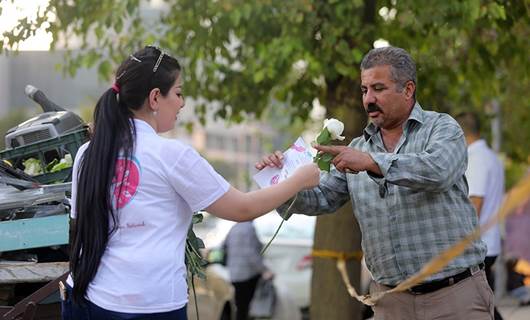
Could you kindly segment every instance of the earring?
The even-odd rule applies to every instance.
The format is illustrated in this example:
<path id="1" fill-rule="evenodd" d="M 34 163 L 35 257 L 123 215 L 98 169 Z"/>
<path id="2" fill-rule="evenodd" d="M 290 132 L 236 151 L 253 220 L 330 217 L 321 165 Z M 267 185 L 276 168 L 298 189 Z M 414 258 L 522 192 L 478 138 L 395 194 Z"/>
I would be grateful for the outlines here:
<path id="1" fill-rule="evenodd" d="M 154 116 L 156 116 L 158 112 L 156 111 L 158 110 L 154 110 L 153 113 Z"/>

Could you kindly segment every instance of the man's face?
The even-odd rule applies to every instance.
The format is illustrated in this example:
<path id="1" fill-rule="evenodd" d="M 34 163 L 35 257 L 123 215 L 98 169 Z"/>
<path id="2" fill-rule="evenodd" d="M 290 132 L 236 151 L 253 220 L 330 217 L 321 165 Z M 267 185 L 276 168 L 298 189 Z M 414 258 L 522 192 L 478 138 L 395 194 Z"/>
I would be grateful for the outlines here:
<path id="1" fill-rule="evenodd" d="M 409 81 L 406 86 L 402 89 L 391 78 L 391 65 L 382 65 L 363 70 L 361 72 L 361 85 L 363 104 L 370 120 L 377 126 L 384 129 L 392 129 L 402 125 L 409 115 L 412 107 L 413 95 L 415 87 L 413 82 Z"/>

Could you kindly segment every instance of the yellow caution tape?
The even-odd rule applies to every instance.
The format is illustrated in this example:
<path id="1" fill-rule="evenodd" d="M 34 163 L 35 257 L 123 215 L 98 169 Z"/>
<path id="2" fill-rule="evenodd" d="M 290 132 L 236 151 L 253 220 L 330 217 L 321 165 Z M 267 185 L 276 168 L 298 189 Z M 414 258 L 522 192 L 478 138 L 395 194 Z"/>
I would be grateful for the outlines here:
<path id="1" fill-rule="evenodd" d="M 322 258 L 327 258 L 340 260 L 344 260 L 344 261 L 352 259 L 361 260 L 363 256 L 363 255 L 362 251 L 348 252 L 343 252 L 328 250 L 313 250 L 311 254 L 313 257 Z"/>

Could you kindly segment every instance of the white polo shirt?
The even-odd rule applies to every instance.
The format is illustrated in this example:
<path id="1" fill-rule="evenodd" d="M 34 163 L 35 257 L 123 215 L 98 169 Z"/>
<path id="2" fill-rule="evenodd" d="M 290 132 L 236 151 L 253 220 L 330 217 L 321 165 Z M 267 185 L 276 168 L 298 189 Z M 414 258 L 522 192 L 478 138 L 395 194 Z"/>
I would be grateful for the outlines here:
<path id="1" fill-rule="evenodd" d="M 123 184 L 121 196 L 117 197 L 117 188 L 113 188 L 113 204 L 119 208 L 119 228 L 110 238 L 96 275 L 88 287 L 87 299 L 106 310 L 128 313 L 155 313 L 175 310 L 184 306 L 188 300 L 186 277 L 186 267 L 184 261 L 186 235 L 191 222 L 192 213 L 206 208 L 227 192 L 230 186 L 193 148 L 178 141 L 158 136 L 152 127 L 144 121 L 135 119 L 137 134 L 133 160 L 128 161 L 127 180 Z M 74 162 L 72 186 L 72 218 L 76 216 L 75 207 L 77 187 L 77 173 L 80 160 L 89 143 L 81 147 Z M 119 159 L 117 165 L 117 173 L 124 169 L 125 159 Z M 72 278 L 67 280 L 72 286 Z"/>
<path id="2" fill-rule="evenodd" d="M 497 212 L 501 206 L 504 194 L 504 169 L 502 163 L 494 152 L 489 148 L 484 140 L 481 139 L 476 141 L 468 146 L 468 167 L 466 172 L 466 176 L 469 186 L 469 196 L 483 197 L 483 203 L 480 215 L 479 221 L 481 225 L 490 220 Z M 482 239 L 488 246 L 487 256 L 496 256 L 500 254 L 501 248 L 500 230 L 497 224 L 482 235 Z"/>

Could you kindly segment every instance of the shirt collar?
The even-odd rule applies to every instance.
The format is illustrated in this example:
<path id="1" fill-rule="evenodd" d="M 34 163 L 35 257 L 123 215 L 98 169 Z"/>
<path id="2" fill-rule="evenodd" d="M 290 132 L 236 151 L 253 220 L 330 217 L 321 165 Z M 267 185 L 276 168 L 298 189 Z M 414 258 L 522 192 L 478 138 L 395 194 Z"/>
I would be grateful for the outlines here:
<path id="1" fill-rule="evenodd" d="M 424 112 L 419 103 L 417 102 L 416 102 L 410 113 L 408 118 L 403 125 L 404 130 L 409 127 L 412 122 L 416 122 L 420 124 L 423 124 L 424 120 Z M 370 122 L 365 128 L 364 131 L 364 137 L 367 142 L 374 134 L 375 134 L 379 131 L 379 127 L 378 127 L 374 124 Z"/>
<path id="2" fill-rule="evenodd" d="M 483 139 L 479 139 L 468 145 L 468 150 L 469 152 L 473 152 L 474 151 L 482 148 L 487 147 L 486 141 Z"/>
<path id="3" fill-rule="evenodd" d="M 142 120 L 135 118 L 134 117 L 133 121 L 137 132 L 148 133 L 157 135 L 156 134 L 156 132 L 153 127 L 146 122 Z"/>

